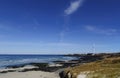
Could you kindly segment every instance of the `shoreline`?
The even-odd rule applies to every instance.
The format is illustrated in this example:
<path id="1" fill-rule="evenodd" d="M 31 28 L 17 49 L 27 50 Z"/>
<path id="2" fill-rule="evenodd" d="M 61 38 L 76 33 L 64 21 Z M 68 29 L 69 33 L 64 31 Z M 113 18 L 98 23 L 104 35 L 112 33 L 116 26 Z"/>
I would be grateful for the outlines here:
<path id="1" fill-rule="evenodd" d="M 53 72 L 52 73 L 50 72 L 36 71 L 28 71 L 26 72 L 11 72 L 4 74 L 0 74 L 0 78 L 60 78 L 59 75 Z"/>
<path id="2" fill-rule="evenodd" d="M 36 78 L 34 77 L 39 78 L 68 78 L 68 76 L 76 75 L 76 72 L 75 74 L 71 74 L 70 71 L 66 72 L 65 73 L 66 69 L 68 69 L 75 68 L 73 69 L 72 70 L 72 71 L 76 69 L 76 67 L 85 66 L 90 64 L 88 63 L 93 63 L 95 62 L 96 64 L 100 62 L 100 61 L 105 59 L 106 58 L 110 58 L 114 57 L 116 58 L 120 56 L 120 53 L 116 54 L 116 53 L 112 54 L 94 54 L 90 55 L 92 54 L 86 55 L 78 55 L 76 56 L 72 55 L 72 57 L 75 56 L 80 58 L 74 60 L 64 61 L 59 60 L 57 61 L 53 61 L 53 63 L 52 64 L 46 63 L 31 63 L 20 65 L 7 66 L 5 69 L 0 69 L 0 78 Z M 86 74 L 84 73 L 79 74 L 78 72 L 78 76 L 77 78 L 86 78 Z M 67 56 L 69 56 L 68 54 Z M 78 71 L 78 69 L 76 70 Z M 72 78 L 71 76 L 70 78 Z M 101 63 L 102 65 L 102 62 Z"/>
<path id="3" fill-rule="evenodd" d="M 53 72 L 45 71 L 40 70 L 39 67 L 30 65 L 25 65 L 27 66 L 20 67 L 10 68 L 0 69 L 0 78 L 61 78 L 59 76 L 59 72 L 62 72 L 58 70 Z"/>
<path id="4" fill-rule="evenodd" d="M 52 63 L 33 63 L 35 62 L 31 63 L 16 65 L 11 65 L 7 66 L 4 68 L 0 69 L 0 78 L 34 78 L 34 75 L 39 78 L 39 77 L 42 78 L 60 78 L 59 73 L 63 71 L 64 71 L 65 68 L 72 66 L 75 64 L 79 63 L 74 61 L 76 60 L 66 60 L 68 61 L 64 60 L 55 60 L 57 61 L 52 61 Z M 79 60 L 78 58 L 77 60 Z"/>

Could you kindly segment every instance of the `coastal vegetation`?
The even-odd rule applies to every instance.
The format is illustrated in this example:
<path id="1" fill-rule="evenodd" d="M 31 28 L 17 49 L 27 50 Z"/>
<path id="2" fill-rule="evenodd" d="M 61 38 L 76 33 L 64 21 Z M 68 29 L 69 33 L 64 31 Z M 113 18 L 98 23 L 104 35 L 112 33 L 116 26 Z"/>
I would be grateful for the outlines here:
<path id="1" fill-rule="evenodd" d="M 87 63 L 73 67 L 68 67 L 70 68 L 65 69 L 64 74 L 67 74 L 66 77 L 63 78 L 77 78 L 78 75 L 83 74 L 87 76 L 84 78 L 120 78 L 120 57 L 110 57 L 108 58 L 104 58 L 103 60 L 99 60 L 94 62 Z M 69 77 L 68 75 L 69 73 Z"/>

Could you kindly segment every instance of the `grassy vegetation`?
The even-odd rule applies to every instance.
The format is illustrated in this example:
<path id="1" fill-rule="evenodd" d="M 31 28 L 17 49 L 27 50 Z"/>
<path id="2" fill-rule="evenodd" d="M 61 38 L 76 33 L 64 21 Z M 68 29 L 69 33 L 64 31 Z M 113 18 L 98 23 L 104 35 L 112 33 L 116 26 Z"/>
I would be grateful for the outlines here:
<path id="1" fill-rule="evenodd" d="M 114 57 L 110 58 L 106 58 L 103 60 L 90 63 L 88 63 L 74 67 L 70 68 L 72 67 L 66 69 L 65 72 L 71 71 L 70 72 L 73 76 L 75 73 L 76 76 L 81 73 L 83 73 L 87 75 L 87 78 L 120 78 L 120 57 Z"/>

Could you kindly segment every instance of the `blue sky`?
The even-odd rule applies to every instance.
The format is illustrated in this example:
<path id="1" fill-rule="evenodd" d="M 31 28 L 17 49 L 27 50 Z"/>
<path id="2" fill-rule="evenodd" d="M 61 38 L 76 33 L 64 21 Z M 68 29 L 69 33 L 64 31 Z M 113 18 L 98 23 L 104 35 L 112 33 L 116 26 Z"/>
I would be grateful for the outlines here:
<path id="1" fill-rule="evenodd" d="M 102 52 L 119 52 L 120 50 L 119 46 L 120 46 L 119 42 L 120 38 L 119 33 L 120 35 L 120 4 L 119 6 L 120 1 L 118 0 L 0 0 L 0 54 L 58 54 L 75 53 Z M 93 50 L 95 46 L 95 51 L 93 51 Z"/>

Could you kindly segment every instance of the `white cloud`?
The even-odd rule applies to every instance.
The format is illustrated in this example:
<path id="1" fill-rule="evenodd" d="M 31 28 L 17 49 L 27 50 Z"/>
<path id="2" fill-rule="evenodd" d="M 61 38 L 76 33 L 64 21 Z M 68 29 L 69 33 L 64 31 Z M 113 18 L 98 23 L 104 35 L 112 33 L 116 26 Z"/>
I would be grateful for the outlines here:
<path id="1" fill-rule="evenodd" d="M 87 25 L 89 26 L 85 26 L 85 28 L 88 32 L 89 31 L 96 33 L 108 35 L 113 35 L 117 33 L 118 31 L 119 30 L 111 28 L 107 29 L 109 28 L 105 29 L 107 28 L 103 29 L 99 28 L 95 26 L 93 26 Z"/>
<path id="2" fill-rule="evenodd" d="M 90 31 L 94 31 L 96 28 L 92 26 L 85 26 L 85 29 Z"/>
<path id="3" fill-rule="evenodd" d="M 77 0 L 73 2 L 72 1 L 69 7 L 64 11 L 65 13 L 65 15 L 69 15 L 73 13 L 78 10 L 79 7 L 82 6 L 83 2 L 83 0 Z"/>

